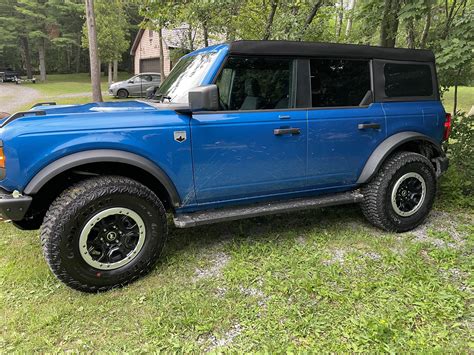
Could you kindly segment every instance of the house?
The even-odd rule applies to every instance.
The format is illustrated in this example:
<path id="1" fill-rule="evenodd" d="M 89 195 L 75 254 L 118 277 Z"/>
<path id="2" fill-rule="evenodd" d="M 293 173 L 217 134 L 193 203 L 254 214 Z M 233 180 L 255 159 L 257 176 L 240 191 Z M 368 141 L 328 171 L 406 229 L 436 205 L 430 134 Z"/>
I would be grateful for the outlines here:
<path id="1" fill-rule="evenodd" d="M 133 43 L 130 54 L 134 57 L 134 73 L 137 74 L 143 72 L 160 72 L 160 44 L 158 32 L 153 30 L 145 29 L 140 29 Z M 200 37 L 194 30 L 191 30 L 191 37 L 189 25 L 183 24 L 182 26 L 171 29 L 164 28 L 162 31 L 164 45 L 163 52 L 164 70 L 166 77 L 174 65 L 183 54 L 190 51 L 190 41 L 194 44 L 203 42 L 196 39 Z"/>

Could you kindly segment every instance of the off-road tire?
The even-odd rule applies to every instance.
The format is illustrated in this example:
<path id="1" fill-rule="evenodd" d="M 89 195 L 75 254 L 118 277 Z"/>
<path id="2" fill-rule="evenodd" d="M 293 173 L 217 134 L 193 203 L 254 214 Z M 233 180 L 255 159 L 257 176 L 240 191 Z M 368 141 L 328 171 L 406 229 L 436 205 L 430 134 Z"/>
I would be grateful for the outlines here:
<path id="1" fill-rule="evenodd" d="M 99 292 L 123 286 L 135 280 L 151 271 L 158 260 L 164 246 L 168 231 L 166 213 L 163 205 L 156 195 L 145 186 L 131 179 L 118 176 L 99 176 L 80 182 L 63 192 L 51 205 L 45 217 L 41 230 L 41 242 L 45 258 L 50 268 L 57 278 L 70 287 L 83 292 Z M 87 263 L 80 254 L 79 245 L 80 234 L 88 220 L 98 212 L 114 207 L 127 208 L 137 213 L 142 219 L 146 228 L 146 236 L 143 246 L 135 258 L 127 264 L 113 270 L 98 270 Z"/>
<path id="2" fill-rule="evenodd" d="M 120 99 L 124 99 L 128 98 L 129 94 L 127 90 L 123 89 L 119 89 L 117 93 L 117 97 Z"/>
<path id="3" fill-rule="evenodd" d="M 432 207 L 436 193 L 437 183 L 435 171 L 433 166 L 425 156 L 416 153 L 408 152 L 397 152 L 387 159 L 372 180 L 361 190 L 364 197 L 361 203 L 361 208 L 364 215 L 373 225 L 390 232 L 404 232 L 414 228 L 423 222 L 428 215 Z M 417 173 L 424 179 L 426 187 L 426 192 L 424 200 L 420 207 L 413 215 L 406 217 L 401 216 L 397 214 L 391 203 L 391 197 L 392 191 L 398 179 L 410 172 Z"/>

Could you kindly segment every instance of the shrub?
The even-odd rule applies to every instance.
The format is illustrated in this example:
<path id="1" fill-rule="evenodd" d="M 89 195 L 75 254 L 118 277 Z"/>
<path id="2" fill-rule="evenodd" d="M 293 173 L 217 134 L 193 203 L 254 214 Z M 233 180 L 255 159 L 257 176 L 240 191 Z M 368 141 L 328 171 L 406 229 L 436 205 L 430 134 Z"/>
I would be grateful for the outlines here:
<path id="1" fill-rule="evenodd" d="M 453 128 L 452 133 L 446 147 L 448 156 L 450 159 L 450 167 L 445 175 L 441 178 L 440 191 L 443 201 L 461 207 L 474 207 L 474 116 L 468 116 L 464 114 L 459 114 L 453 118 Z"/>

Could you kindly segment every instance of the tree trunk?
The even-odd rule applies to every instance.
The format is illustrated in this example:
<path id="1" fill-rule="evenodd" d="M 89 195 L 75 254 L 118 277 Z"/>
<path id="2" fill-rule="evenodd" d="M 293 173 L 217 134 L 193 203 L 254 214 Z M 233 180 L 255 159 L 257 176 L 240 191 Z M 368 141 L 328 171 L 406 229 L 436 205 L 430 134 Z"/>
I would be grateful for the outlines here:
<path id="1" fill-rule="evenodd" d="M 39 61 L 40 81 L 45 83 L 46 79 L 46 70 L 45 51 L 45 47 L 46 43 L 44 38 L 41 38 L 40 41 L 38 50 L 39 56 Z"/>
<path id="2" fill-rule="evenodd" d="M 456 115 L 457 108 L 458 94 L 458 83 L 456 82 L 454 89 L 454 96 L 453 111 L 453 115 Z"/>
<path id="3" fill-rule="evenodd" d="M 309 27 L 316 15 L 319 10 L 322 6 L 324 2 L 324 0 L 317 0 L 313 6 L 309 14 L 306 19 L 301 31 L 299 38 L 301 41 L 303 37 L 306 32 L 307 28 Z"/>
<path id="4" fill-rule="evenodd" d="M 76 48 L 75 63 L 75 72 L 78 73 L 79 73 L 80 69 L 81 51 L 81 35 L 79 32 L 76 44 Z"/>
<path id="5" fill-rule="evenodd" d="M 190 51 L 193 51 L 194 49 L 193 32 L 192 26 L 190 25 L 189 24 L 188 34 L 187 32 L 188 38 L 188 42 Z"/>
<path id="6" fill-rule="evenodd" d="M 432 12 L 432 7 L 431 0 L 427 0 L 426 4 L 427 8 L 426 13 L 426 18 L 420 42 L 420 48 L 424 49 L 426 46 L 428 36 L 431 24 Z"/>
<path id="7" fill-rule="evenodd" d="M 26 36 L 22 36 L 21 38 L 20 36 L 21 51 L 27 74 L 27 79 L 32 79 L 33 75 L 32 74 L 31 55 L 29 45 L 29 41 L 27 37 Z"/>
<path id="8" fill-rule="evenodd" d="M 396 42 L 396 38 L 398 30 L 399 20 L 399 13 L 401 2 L 401 0 L 385 0 L 385 6 L 382 20 L 381 24 L 381 28 L 380 45 L 384 47 L 394 47 Z"/>
<path id="9" fill-rule="evenodd" d="M 110 86 L 112 84 L 113 78 L 113 64 L 110 60 L 108 63 L 108 85 Z"/>
<path id="10" fill-rule="evenodd" d="M 209 45 L 209 40 L 208 25 L 206 21 L 204 21 L 203 24 L 203 35 L 204 47 L 208 47 Z"/>
<path id="11" fill-rule="evenodd" d="M 163 50 L 164 43 L 162 33 L 162 28 L 159 28 L 158 33 L 160 47 L 159 51 L 160 55 L 160 67 L 161 81 L 162 83 L 165 79 L 166 78 L 164 66 L 164 48 Z"/>
<path id="12" fill-rule="evenodd" d="M 411 49 L 414 49 L 415 47 L 415 37 L 414 20 L 413 18 L 409 18 L 407 21 L 406 27 L 407 33 L 407 47 Z"/>
<path id="13" fill-rule="evenodd" d="M 94 0 L 85 0 L 86 10 L 86 19 L 88 31 L 89 46 L 90 62 L 90 66 L 92 89 L 92 97 L 93 101 L 98 102 L 103 102 L 100 81 L 100 68 L 98 52 L 97 34 L 96 29 L 96 24 L 94 10 Z"/>
<path id="14" fill-rule="evenodd" d="M 353 14 L 355 7 L 356 0 L 349 0 L 348 10 L 350 11 L 347 22 L 345 31 L 345 35 L 346 39 L 350 35 L 352 28 L 353 18 Z"/>
<path id="15" fill-rule="evenodd" d="M 271 7 L 266 24 L 264 34 L 262 40 L 269 40 L 269 39 L 271 35 L 271 31 L 274 19 L 275 14 L 278 6 L 278 0 L 272 0 L 271 3 Z"/>
<path id="16" fill-rule="evenodd" d="M 117 82 L 118 80 L 118 60 L 114 60 L 113 63 L 113 82 Z"/>
<path id="17" fill-rule="evenodd" d="M 344 11 L 344 0 L 339 0 L 339 6 L 337 11 L 336 24 L 336 34 L 335 32 L 336 37 L 336 41 L 338 41 L 341 33 L 343 21 Z"/>

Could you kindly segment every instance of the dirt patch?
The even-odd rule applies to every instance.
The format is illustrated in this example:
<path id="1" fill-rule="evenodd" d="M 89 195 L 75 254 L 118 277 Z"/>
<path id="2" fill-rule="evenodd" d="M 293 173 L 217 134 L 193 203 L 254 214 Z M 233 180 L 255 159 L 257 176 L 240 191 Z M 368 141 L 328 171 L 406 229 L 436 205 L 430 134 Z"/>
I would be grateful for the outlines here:
<path id="1" fill-rule="evenodd" d="M 212 278 L 217 278 L 221 276 L 223 268 L 227 265 L 230 260 L 230 256 L 222 252 L 218 252 L 211 257 L 210 263 L 211 265 L 207 268 L 196 268 L 195 273 L 194 281 L 199 281 L 197 280 Z"/>
<path id="2" fill-rule="evenodd" d="M 432 211 L 424 223 L 411 231 L 401 234 L 402 237 L 406 235 L 414 235 L 416 238 L 412 241 L 424 243 L 423 242 L 429 243 L 438 248 L 450 248 L 459 249 L 464 246 L 466 234 L 458 231 L 459 221 L 454 215 L 445 212 L 437 211 Z M 430 231 L 436 232 L 447 233 L 450 237 L 449 241 L 438 238 L 434 236 L 430 235 Z"/>
<path id="3" fill-rule="evenodd" d="M 205 338 L 200 341 L 200 343 L 210 343 L 209 347 L 206 350 L 207 353 L 221 347 L 224 347 L 229 345 L 233 342 L 235 338 L 241 334 L 243 329 L 239 323 L 236 323 L 227 331 L 219 338 L 212 334 Z"/>
<path id="4" fill-rule="evenodd" d="M 13 113 L 19 111 L 25 106 L 29 104 L 33 104 L 40 99 L 40 93 L 36 90 L 30 87 L 19 85 L 12 83 L 0 83 L 0 111 L 3 112 Z"/>

